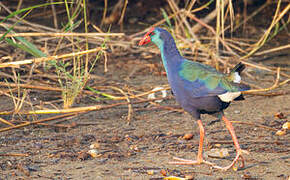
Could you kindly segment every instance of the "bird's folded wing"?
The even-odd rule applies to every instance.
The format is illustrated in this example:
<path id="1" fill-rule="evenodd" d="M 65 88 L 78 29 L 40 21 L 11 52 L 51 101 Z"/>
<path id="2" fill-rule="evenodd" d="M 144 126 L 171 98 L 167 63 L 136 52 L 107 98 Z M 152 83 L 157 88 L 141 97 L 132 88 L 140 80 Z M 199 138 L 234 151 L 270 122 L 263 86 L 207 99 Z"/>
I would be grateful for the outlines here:
<path id="1" fill-rule="evenodd" d="M 217 72 L 214 68 L 190 61 L 186 61 L 181 67 L 179 71 L 179 75 L 180 79 L 181 80 L 185 90 L 190 93 L 191 97 L 199 97 L 212 96 L 216 96 L 224 94 L 228 92 L 235 92 L 244 91 L 248 89 L 248 87 L 237 83 L 231 82 L 227 77 L 227 76 L 221 73 Z"/>

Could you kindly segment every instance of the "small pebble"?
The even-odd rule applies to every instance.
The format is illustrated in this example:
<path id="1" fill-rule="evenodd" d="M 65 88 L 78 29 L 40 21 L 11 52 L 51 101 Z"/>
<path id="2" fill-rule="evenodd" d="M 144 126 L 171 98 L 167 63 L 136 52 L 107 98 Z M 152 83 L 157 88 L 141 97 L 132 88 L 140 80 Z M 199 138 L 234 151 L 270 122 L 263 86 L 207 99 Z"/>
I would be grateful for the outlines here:
<path id="1" fill-rule="evenodd" d="M 99 149 L 100 148 L 100 144 L 98 143 L 95 143 L 91 144 L 89 148 L 92 149 Z"/>
<path id="2" fill-rule="evenodd" d="M 168 175 L 167 174 L 166 170 L 162 169 L 161 168 L 160 173 L 164 176 Z"/>
<path id="3" fill-rule="evenodd" d="M 242 175 L 240 176 L 244 179 L 251 179 L 252 177 L 250 173 L 248 172 L 246 172 Z"/>
<path id="4" fill-rule="evenodd" d="M 152 99 L 159 98 L 154 95 L 156 94 L 162 94 L 158 96 L 163 98 L 167 97 L 167 94 L 166 89 L 165 91 L 163 87 L 154 87 L 156 88 L 152 89 L 152 91 L 161 91 L 159 92 L 155 92 L 148 95 L 147 99 Z M 163 101 L 161 100 L 155 100 L 155 102 L 159 103 Z"/>
<path id="5" fill-rule="evenodd" d="M 189 140 L 193 138 L 193 134 L 186 134 L 182 137 L 184 138 L 182 139 Z"/>
<path id="6" fill-rule="evenodd" d="M 276 118 L 283 119 L 285 118 L 285 115 L 281 112 L 279 112 L 274 115 Z"/>
<path id="7" fill-rule="evenodd" d="M 192 175 L 185 175 L 185 179 L 189 180 L 193 180 L 194 178 L 194 176 Z"/>
<path id="8" fill-rule="evenodd" d="M 286 129 L 282 129 L 284 130 L 279 130 L 275 133 L 277 134 L 275 135 L 282 136 L 286 134 Z"/>
<path id="9" fill-rule="evenodd" d="M 91 157 L 96 158 L 98 154 L 98 151 L 96 149 L 92 149 L 88 151 L 88 153 Z"/>
<path id="10" fill-rule="evenodd" d="M 214 146 L 219 148 L 220 146 L 221 148 L 221 144 L 214 144 Z"/>
<path id="11" fill-rule="evenodd" d="M 77 158 L 83 161 L 88 159 L 90 156 L 90 154 L 86 152 L 79 152 L 78 157 Z"/>
<path id="12" fill-rule="evenodd" d="M 139 151 L 139 149 L 137 145 L 130 145 L 129 149 L 130 147 L 130 149 L 135 151 Z"/>
<path id="13" fill-rule="evenodd" d="M 290 128 L 290 122 L 287 122 L 283 124 L 282 129 L 289 130 Z"/>
<path id="14" fill-rule="evenodd" d="M 205 154 L 210 157 L 218 158 L 222 158 L 230 156 L 229 155 L 228 149 L 222 148 L 220 149 L 211 149 L 211 150 L 206 152 Z"/>
<path id="15" fill-rule="evenodd" d="M 239 110 L 234 110 L 235 115 L 236 114 L 240 114 L 241 111 Z"/>
<path id="16" fill-rule="evenodd" d="M 153 175 L 154 174 L 154 170 L 147 170 L 147 174 L 149 175 Z"/>
<path id="17" fill-rule="evenodd" d="M 28 169 L 31 171 L 39 171 L 40 169 L 40 167 L 36 165 L 31 165 L 33 166 L 28 166 Z"/>

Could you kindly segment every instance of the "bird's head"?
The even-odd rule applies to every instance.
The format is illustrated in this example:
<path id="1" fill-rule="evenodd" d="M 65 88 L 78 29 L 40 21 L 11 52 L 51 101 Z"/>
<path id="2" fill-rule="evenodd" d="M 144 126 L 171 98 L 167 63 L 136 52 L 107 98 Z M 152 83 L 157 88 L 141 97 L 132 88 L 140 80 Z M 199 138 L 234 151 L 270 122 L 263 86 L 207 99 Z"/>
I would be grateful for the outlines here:
<path id="1" fill-rule="evenodd" d="M 163 42 L 164 38 L 162 38 L 163 31 L 168 32 L 163 29 L 156 27 L 152 27 L 144 36 L 140 41 L 139 44 L 139 46 L 147 44 L 152 41 L 154 43 L 158 46 L 159 46 L 164 43 Z"/>

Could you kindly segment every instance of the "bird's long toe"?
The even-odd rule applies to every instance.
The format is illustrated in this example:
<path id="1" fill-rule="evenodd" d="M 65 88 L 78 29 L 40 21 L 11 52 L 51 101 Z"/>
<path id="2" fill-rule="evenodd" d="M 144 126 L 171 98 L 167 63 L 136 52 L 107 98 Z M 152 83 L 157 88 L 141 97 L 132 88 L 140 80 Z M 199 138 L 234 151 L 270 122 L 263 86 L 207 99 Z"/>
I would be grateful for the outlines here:
<path id="1" fill-rule="evenodd" d="M 211 166 L 215 166 L 215 164 L 208 161 L 202 160 L 204 159 L 198 160 L 199 159 L 195 160 L 191 160 L 175 157 L 172 158 L 177 161 L 169 162 L 170 164 L 181 165 L 193 165 L 206 164 Z"/>
<path id="2" fill-rule="evenodd" d="M 186 159 L 175 157 L 172 158 L 176 161 L 170 162 L 169 162 L 170 164 L 181 165 L 197 165 L 202 163 L 202 159 L 201 161 L 197 160 L 192 160 Z"/>

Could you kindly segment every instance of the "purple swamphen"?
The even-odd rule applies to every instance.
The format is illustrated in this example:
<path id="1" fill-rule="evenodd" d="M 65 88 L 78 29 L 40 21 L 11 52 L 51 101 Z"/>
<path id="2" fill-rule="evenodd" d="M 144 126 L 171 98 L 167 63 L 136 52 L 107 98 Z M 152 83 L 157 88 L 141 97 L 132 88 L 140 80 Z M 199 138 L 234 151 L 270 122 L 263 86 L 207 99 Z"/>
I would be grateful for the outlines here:
<path id="1" fill-rule="evenodd" d="M 157 45 L 161 52 L 162 61 L 166 72 L 169 83 L 177 101 L 185 111 L 192 115 L 192 117 L 196 119 L 200 130 L 200 139 L 197 160 L 189 160 L 178 158 L 173 158 L 178 161 L 171 164 L 178 164 L 191 165 L 204 163 L 221 170 L 227 170 L 235 165 L 235 163 L 240 159 L 242 160 L 241 167 L 244 167 L 244 159 L 241 153 L 246 153 L 247 151 L 241 149 L 234 131 L 232 124 L 224 115 L 223 110 L 227 108 L 231 101 L 244 99 L 240 91 L 245 91 L 249 89 L 248 86 L 240 84 L 241 77 L 240 76 L 240 72 L 245 69 L 245 65 L 241 63 L 235 66 L 233 70 L 228 74 L 222 74 L 212 67 L 196 62 L 190 61 L 181 56 L 176 46 L 174 39 L 168 31 L 158 27 L 153 27 L 142 39 L 139 43 L 140 46 L 152 42 Z M 202 114 L 212 114 L 223 120 L 232 137 L 236 150 L 236 157 L 230 165 L 223 167 L 218 166 L 213 163 L 204 160 L 202 155 L 204 135 L 204 128 L 202 124 L 200 116 Z"/>

